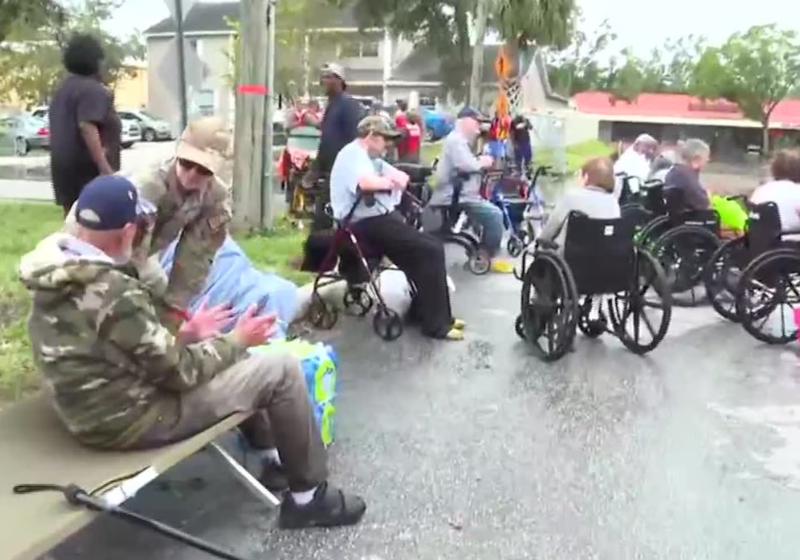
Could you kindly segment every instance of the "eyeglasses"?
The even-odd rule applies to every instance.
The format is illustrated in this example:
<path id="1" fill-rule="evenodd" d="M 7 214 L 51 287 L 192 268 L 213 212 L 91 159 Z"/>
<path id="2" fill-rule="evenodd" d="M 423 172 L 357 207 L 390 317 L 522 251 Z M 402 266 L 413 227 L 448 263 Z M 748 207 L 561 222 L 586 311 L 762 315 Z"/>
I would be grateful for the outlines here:
<path id="1" fill-rule="evenodd" d="M 209 176 L 213 175 L 213 172 L 207 168 L 195 162 L 184 159 L 178 159 L 178 163 L 187 171 L 195 170 L 199 174 L 205 176 Z"/>

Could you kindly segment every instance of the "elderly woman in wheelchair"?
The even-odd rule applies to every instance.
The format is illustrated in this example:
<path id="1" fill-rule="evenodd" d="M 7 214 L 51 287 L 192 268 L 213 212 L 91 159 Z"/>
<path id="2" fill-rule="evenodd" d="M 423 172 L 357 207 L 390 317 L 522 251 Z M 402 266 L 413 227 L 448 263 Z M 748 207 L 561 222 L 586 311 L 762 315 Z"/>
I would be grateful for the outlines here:
<path id="1" fill-rule="evenodd" d="M 521 297 L 521 313 L 515 323 L 517 334 L 530 343 L 541 358 L 547 361 L 557 360 L 571 349 L 578 327 L 588 337 L 595 338 L 607 331 L 613 333 L 627 348 L 640 355 L 654 349 L 666 335 L 671 317 L 671 298 L 661 266 L 651 255 L 634 243 L 634 223 L 620 217 L 619 207 L 613 194 L 614 178 L 610 160 L 598 159 L 587 163 L 583 171 L 586 195 L 575 193 L 563 196 L 534 247 L 523 254 L 522 273 L 516 275 L 523 283 Z M 534 259 L 528 267 L 529 256 Z"/>
<path id="2" fill-rule="evenodd" d="M 418 230 L 400 211 L 402 198 L 415 198 L 406 192 L 410 176 L 380 159 L 386 147 L 386 140 L 397 138 L 397 134 L 381 117 L 368 117 L 359 122 L 358 137 L 338 153 L 330 176 L 331 208 L 337 227 L 323 270 L 316 280 L 314 289 L 315 309 L 312 321 L 319 326 L 331 328 L 336 321 L 336 311 L 317 294 L 321 285 L 344 278 L 349 286 L 344 298 L 346 307 L 358 309 L 357 315 L 367 315 L 374 301 L 366 288 L 370 287 L 379 307 L 372 322 L 376 332 L 385 340 L 394 340 L 402 334 L 403 324 L 398 314 L 387 307 L 375 282 L 382 261 L 385 257 L 405 273 L 412 287 L 412 315 L 419 320 L 423 334 L 432 338 L 462 340 L 464 323 L 452 317 L 442 243 L 437 239 Z M 329 270 L 338 257 L 340 275 Z M 414 199 L 411 206 L 415 206 L 420 202 Z"/>

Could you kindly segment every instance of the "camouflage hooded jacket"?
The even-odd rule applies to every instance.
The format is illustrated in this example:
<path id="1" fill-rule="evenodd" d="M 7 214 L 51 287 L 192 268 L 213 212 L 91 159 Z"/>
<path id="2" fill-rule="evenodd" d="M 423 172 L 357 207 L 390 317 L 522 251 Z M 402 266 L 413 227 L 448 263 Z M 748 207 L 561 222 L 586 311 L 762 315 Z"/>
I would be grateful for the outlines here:
<path id="1" fill-rule="evenodd" d="M 45 389 L 52 397 L 57 412 L 71 433 L 87 445 L 109 448 L 128 448 L 156 422 L 169 423 L 178 420 L 180 394 L 205 383 L 242 357 L 244 350 L 228 335 L 188 345 L 181 344 L 160 322 L 148 292 L 138 280 L 96 248 L 68 234 L 58 233 L 47 238 L 21 260 L 19 272 L 21 280 L 34 296 L 29 323 L 29 332 L 35 361 L 43 377 Z"/>

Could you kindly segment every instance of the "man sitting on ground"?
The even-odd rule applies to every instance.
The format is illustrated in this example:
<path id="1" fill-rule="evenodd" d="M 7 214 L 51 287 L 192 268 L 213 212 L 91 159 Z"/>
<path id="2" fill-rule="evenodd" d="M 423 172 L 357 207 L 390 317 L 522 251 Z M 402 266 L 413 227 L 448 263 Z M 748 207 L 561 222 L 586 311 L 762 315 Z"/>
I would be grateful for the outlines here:
<path id="1" fill-rule="evenodd" d="M 481 197 L 481 171 L 492 167 L 494 161 L 492 157 L 485 155 L 476 157 L 469 146 L 476 141 L 481 131 L 480 114 L 472 108 L 465 107 L 458 113 L 455 128 L 446 138 L 436 174 L 437 186 L 434 190 L 429 204 L 433 206 L 448 206 L 452 200 L 456 180 L 462 184 L 459 199 L 459 207 L 464 210 L 470 219 L 479 225 L 483 231 L 481 245 L 492 258 L 492 271 L 508 273 L 513 272 L 513 265 L 509 262 L 496 257 L 500 250 L 503 236 L 505 231 L 502 211 L 495 205 Z"/>
<path id="2" fill-rule="evenodd" d="M 129 265 L 143 208 L 134 185 L 122 176 L 103 176 L 86 185 L 75 204 L 75 234 L 57 233 L 46 238 L 20 262 L 20 280 L 34 293 L 29 328 L 34 357 L 59 417 L 78 441 L 96 448 L 122 450 L 154 448 L 189 438 L 239 411 L 254 413 L 241 427 L 250 445 L 261 451 L 264 465 L 261 481 L 273 491 L 289 489 L 280 508 L 279 526 L 286 528 L 347 525 L 357 523 L 367 508 L 361 499 L 344 493 L 327 484 L 326 453 L 311 410 L 300 362 L 289 354 L 249 355 L 246 349 L 264 344 L 275 330 L 275 315 L 257 316 L 254 306 L 239 318 L 230 334 L 220 335 L 218 331 L 233 319 L 226 307 L 199 310 L 173 335 L 159 319 L 159 302 L 154 300 Z"/>
<path id="3" fill-rule="evenodd" d="M 421 232 L 408 224 L 396 209 L 410 178 L 381 159 L 386 149 L 387 139 L 395 140 L 399 135 L 382 117 L 372 116 L 363 119 L 358 126 L 358 137 L 339 152 L 331 173 L 331 202 L 334 218 L 339 224 L 349 218 L 349 227 L 373 251 L 389 259 L 406 274 L 417 290 L 414 308 L 425 335 L 434 338 L 454 340 L 462 340 L 464 323 L 452 318 L 442 243 L 432 236 Z M 346 251 L 341 255 L 340 270 L 352 284 L 367 281 L 361 274 L 361 263 Z M 372 200 L 362 199 L 353 210 L 360 191 Z"/>
<path id="4" fill-rule="evenodd" d="M 710 195 L 700 182 L 700 173 L 710 159 L 710 147 L 704 141 L 697 139 L 689 139 L 682 146 L 679 156 L 680 161 L 673 166 L 666 175 L 664 190 L 677 189 L 681 191 L 684 206 L 690 210 L 706 210 L 710 208 Z"/>

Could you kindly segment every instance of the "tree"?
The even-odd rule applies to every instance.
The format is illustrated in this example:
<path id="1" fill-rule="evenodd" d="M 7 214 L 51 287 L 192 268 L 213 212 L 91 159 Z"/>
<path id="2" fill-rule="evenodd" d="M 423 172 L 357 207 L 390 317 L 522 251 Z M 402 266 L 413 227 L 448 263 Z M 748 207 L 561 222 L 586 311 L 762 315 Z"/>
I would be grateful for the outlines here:
<path id="1" fill-rule="evenodd" d="M 472 58 L 472 47 L 470 38 L 470 22 L 474 20 L 477 4 L 475 0 L 343 0 L 340 5 L 353 7 L 362 28 L 388 26 L 393 33 L 411 40 L 416 46 L 427 49 L 440 63 L 440 75 L 445 89 L 458 95 L 462 95 L 470 73 Z M 502 38 L 524 49 L 531 46 L 564 45 L 569 44 L 575 0 L 492 0 L 488 16 L 488 28 L 499 33 Z M 328 0 L 334 3 L 338 0 Z"/>
<path id="2" fill-rule="evenodd" d="M 705 49 L 693 72 L 692 89 L 695 94 L 708 99 L 723 98 L 737 104 L 746 118 L 760 122 L 763 129 L 763 150 L 765 154 L 769 149 L 769 119 L 776 106 L 787 97 L 800 80 L 800 37 L 797 32 L 779 28 L 775 25 L 753 26 L 747 32 L 733 34 L 721 48 L 711 47 Z"/>
<path id="3" fill-rule="evenodd" d="M 110 20 L 114 11 L 121 5 L 121 0 L 84 0 L 81 4 L 65 13 L 66 19 L 52 18 L 25 25 L 19 24 L 7 37 L 7 42 L 0 47 L 0 97 L 15 97 L 27 104 L 45 104 L 64 72 L 61 60 L 61 50 L 72 33 L 77 32 L 90 33 L 97 37 L 103 46 L 106 57 L 104 64 L 106 84 L 112 87 L 122 76 L 132 71 L 123 65 L 126 58 L 143 58 L 145 48 L 135 36 L 121 39 L 112 36 L 103 29 L 104 24 Z"/>
<path id="4" fill-rule="evenodd" d="M 0 4 L 0 43 L 4 42 L 11 31 L 19 27 L 37 28 L 47 25 L 62 25 L 66 18 L 66 12 L 61 4 L 55 0 L 3 0 Z"/>
<path id="5" fill-rule="evenodd" d="M 570 97 L 583 91 L 608 89 L 610 69 L 609 65 L 603 65 L 602 61 L 617 38 L 608 21 L 603 21 L 599 27 L 588 30 L 585 20 L 579 11 L 571 45 L 565 49 L 547 49 L 548 69 L 548 76 L 551 84 L 555 90 L 564 95 Z"/>

